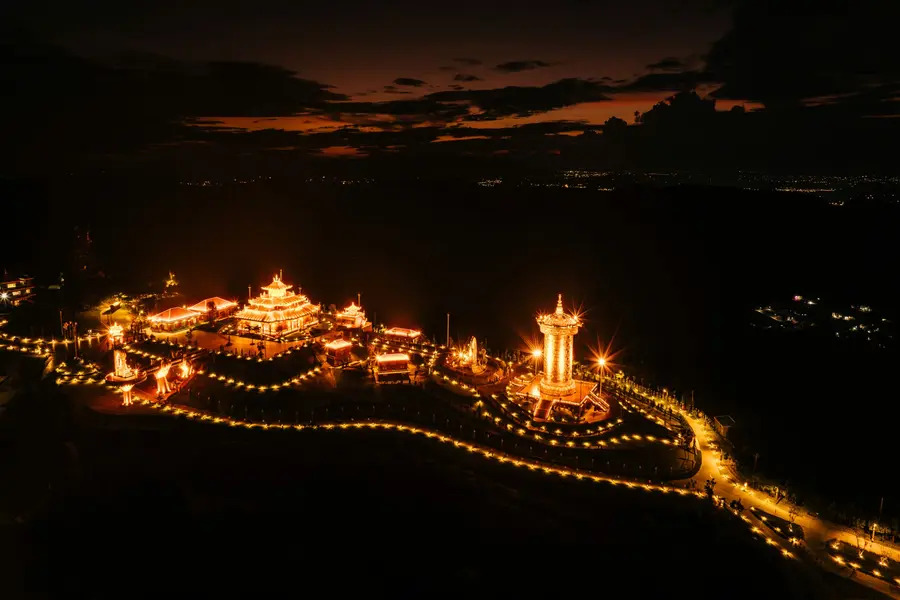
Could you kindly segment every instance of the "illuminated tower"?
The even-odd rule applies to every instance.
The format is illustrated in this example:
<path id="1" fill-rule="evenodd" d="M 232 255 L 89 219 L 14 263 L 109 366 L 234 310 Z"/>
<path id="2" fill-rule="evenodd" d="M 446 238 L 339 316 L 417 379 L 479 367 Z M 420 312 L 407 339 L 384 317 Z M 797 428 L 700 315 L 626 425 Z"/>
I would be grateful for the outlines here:
<path id="1" fill-rule="evenodd" d="M 563 308 L 562 297 L 560 293 L 555 313 L 539 315 L 537 319 L 541 332 L 544 336 L 544 347 L 543 351 L 544 367 L 543 376 L 539 385 L 542 396 L 566 396 L 575 392 L 576 384 L 572 377 L 573 347 L 573 339 L 581 325 L 577 315 L 566 313 Z"/>

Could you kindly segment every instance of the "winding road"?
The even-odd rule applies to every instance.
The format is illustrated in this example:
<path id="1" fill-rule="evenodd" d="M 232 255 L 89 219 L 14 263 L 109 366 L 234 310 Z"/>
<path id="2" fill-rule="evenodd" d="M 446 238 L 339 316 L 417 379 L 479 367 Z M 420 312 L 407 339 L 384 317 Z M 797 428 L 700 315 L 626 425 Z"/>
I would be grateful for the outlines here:
<path id="1" fill-rule="evenodd" d="M 766 494 L 756 491 L 735 480 L 733 474 L 721 463 L 719 453 L 709 444 L 716 439 L 716 435 L 702 419 L 691 416 L 685 412 L 683 414 L 694 431 L 703 457 L 700 469 L 695 478 L 701 485 L 711 478 L 717 481 L 713 492 L 727 503 L 738 499 L 747 510 L 745 514 L 755 526 L 765 531 L 767 526 L 749 509 L 755 507 L 790 521 L 788 507 L 778 504 Z M 857 546 L 857 539 L 853 532 L 841 526 L 804 513 L 797 513 L 793 521 L 804 529 L 805 545 L 812 560 L 825 569 L 846 577 L 851 575 L 852 569 L 837 565 L 826 551 L 826 545 L 830 540 L 838 539 L 853 546 Z M 857 571 L 854 577 L 856 581 L 891 597 L 900 599 L 900 589 L 878 578 Z M 900 561 L 900 551 L 896 547 L 870 541 L 866 547 L 867 551 L 886 556 L 894 561 Z"/>

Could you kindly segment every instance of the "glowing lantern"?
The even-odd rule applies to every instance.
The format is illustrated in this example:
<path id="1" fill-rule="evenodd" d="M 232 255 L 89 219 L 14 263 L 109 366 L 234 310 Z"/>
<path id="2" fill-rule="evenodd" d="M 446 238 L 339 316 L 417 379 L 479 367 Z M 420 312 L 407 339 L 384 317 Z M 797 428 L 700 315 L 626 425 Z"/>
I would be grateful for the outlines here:
<path id="1" fill-rule="evenodd" d="M 110 341 L 114 344 L 120 343 L 123 339 L 124 334 L 123 327 L 117 323 L 115 323 L 108 328 L 108 334 Z"/>
<path id="2" fill-rule="evenodd" d="M 123 394 L 123 406 L 130 406 L 133 401 L 132 394 L 133 384 L 125 384 L 119 387 Z"/>
<path id="3" fill-rule="evenodd" d="M 165 395 L 170 391 L 170 387 L 167 378 L 170 368 L 170 364 L 163 364 L 158 370 L 155 375 L 157 386 L 157 393 L 160 397 Z"/>

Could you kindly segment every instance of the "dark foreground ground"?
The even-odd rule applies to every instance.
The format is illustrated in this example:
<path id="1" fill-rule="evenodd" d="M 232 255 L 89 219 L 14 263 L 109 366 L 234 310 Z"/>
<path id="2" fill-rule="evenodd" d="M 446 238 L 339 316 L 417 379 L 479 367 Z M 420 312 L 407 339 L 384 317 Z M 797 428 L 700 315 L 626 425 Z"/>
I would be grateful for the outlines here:
<path id="1" fill-rule="evenodd" d="M 738 597 L 821 598 L 866 597 L 864 590 L 795 561 L 789 561 L 750 536 L 744 524 L 706 502 L 516 470 L 430 441 L 380 432 L 280 432 L 246 431 L 156 417 L 113 421 L 114 429 L 84 428 L 76 420 L 31 431 L 5 432 L 4 479 L 20 486 L 4 490 L 4 597 L 87 597 L 236 592 L 258 595 L 408 596 L 489 595 L 606 595 L 709 598 Z M 29 506 L 22 503 L 26 487 L 36 491 Z M 25 524 L 11 523 L 17 514 L 23 516 Z M 39 489 L 49 479 L 51 490 Z"/>

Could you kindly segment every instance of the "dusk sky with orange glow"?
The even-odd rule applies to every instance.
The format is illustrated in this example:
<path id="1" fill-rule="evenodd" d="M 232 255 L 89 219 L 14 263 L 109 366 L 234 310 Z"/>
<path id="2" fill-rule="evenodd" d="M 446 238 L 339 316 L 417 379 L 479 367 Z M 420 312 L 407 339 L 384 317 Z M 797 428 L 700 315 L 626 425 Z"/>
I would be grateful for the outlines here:
<path id="1" fill-rule="evenodd" d="M 621 119 L 631 129 L 667 110 L 668 97 L 693 91 L 695 99 L 667 112 L 663 121 L 704 113 L 704 105 L 722 115 L 730 113 L 735 136 L 757 135 L 756 146 L 772 143 L 772 132 L 792 138 L 777 147 L 806 143 L 817 148 L 809 133 L 837 127 L 849 139 L 876 129 L 860 120 L 896 116 L 898 69 L 888 44 L 892 9 L 873 3 L 742 2 L 737 0 L 520 2 L 474 2 L 465 0 L 446 7 L 407 1 L 387 3 L 343 2 L 320 4 L 281 1 L 250 3 L 89 3 L 86 7 L 46 0 L 4 8 L 15 68 L 35 81 L 19 88 L 36 94 L 40 99 L 19 98 L 23 112 L 33 111 L 50 96 L 63 101 L 71 115 L 53 115 L 43 131 L 22 131 L 30 139 L 72 128 L 76 140 L 84 122 L 111 129 L 112 146 L 78 153 L 111 152 L 119 156 L 141 146 L 143 158 L 164 148 L 217 144 L 267 151 L 350 156 L 456 148 L 461 155 L 534 152 L 580 157 L 609 155 L 611 139 L 597 142 L 610 120 Z M 122 122 L 141 118 L 133 139 L 122 139 Z M 575 139 L 593 144 L 587 155 L 576 147 Z M 38 62 L 49 71 L 44 75 L 31 68 Z M 53 77 L 77 83 L 55 86 Z M 711 135 L 724 130 L 707 122 Z M 82 109 L 96 114 L 75 116 Z"/>

